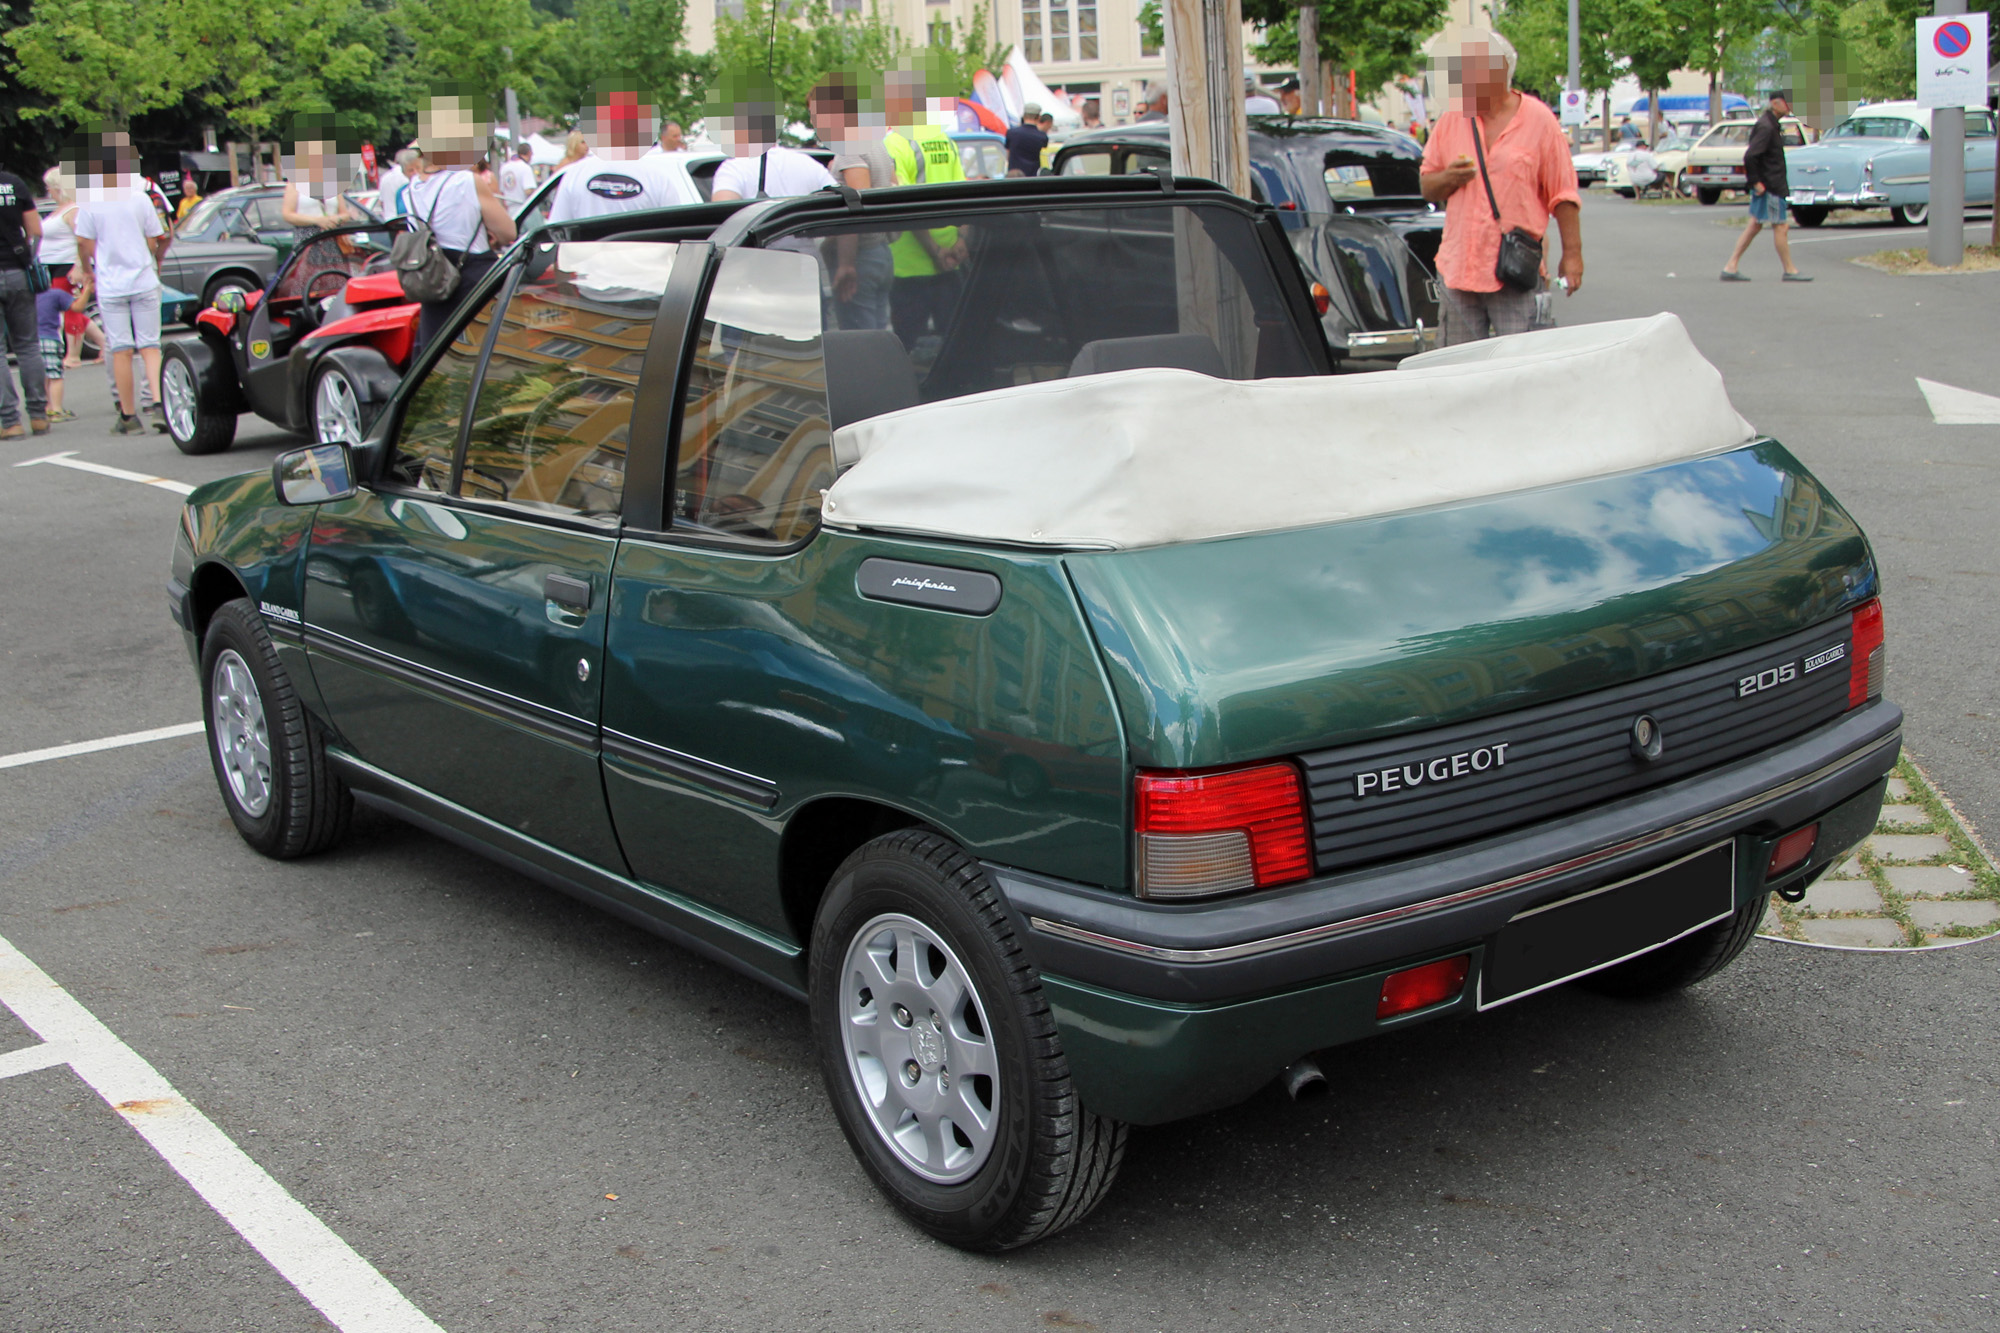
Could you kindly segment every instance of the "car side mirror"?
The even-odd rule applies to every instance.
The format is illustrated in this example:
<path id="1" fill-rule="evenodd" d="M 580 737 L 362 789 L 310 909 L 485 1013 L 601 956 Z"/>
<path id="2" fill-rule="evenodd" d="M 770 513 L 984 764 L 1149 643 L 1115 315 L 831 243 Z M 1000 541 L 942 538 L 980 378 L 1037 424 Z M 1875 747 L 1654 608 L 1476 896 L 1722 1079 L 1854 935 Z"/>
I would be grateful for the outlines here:
<path id="1" fill-rule="evenodd" d="M 346 443 L 334 443 L 287 451 L 274 460 L 272 473 L 274 486 L 281 503 L 299 506 L 343 500 L 356 494 L 353 461 Z"/>

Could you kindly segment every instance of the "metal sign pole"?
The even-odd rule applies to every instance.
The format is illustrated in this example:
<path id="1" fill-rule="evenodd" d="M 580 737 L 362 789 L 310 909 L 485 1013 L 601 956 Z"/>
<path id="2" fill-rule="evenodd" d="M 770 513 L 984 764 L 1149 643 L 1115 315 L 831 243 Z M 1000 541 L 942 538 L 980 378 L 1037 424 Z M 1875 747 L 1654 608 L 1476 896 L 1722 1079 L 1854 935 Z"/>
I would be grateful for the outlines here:
<path id="1" fill-rule="evenodd" d="M 1928 241 L 1930 263 L 1940 267 L 1958 267 L 1963 261 L 1964 229 L 1964 115 L 1962 106 L 1937 107 L 1931 111 Z M 1965 13 L 1965 0 L 1935 0 L 1934 16 Z M 1918 57 L 1920 62 L 1927 56 L 1919 39 Z M 1985 51 L 1977 52 L 1978 63 L 1985 65 Z"/>

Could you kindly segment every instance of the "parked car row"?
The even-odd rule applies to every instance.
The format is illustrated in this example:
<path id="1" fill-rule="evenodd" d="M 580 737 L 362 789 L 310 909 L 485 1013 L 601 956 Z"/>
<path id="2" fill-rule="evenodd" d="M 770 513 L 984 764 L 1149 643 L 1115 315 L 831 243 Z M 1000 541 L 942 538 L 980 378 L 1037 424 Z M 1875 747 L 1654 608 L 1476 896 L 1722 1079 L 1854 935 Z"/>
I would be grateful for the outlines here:
<path id="1" fill-rule="evenodd" d="M 1794 219 L 1802 226 L 1819 227 L 1834 210 L 1887 207 L 1897 224 L 1918 225 L 1928 220 L 1931 161 L 1930 131 L 1932 112 L 1910 100 L 1867 105 L 1835 126 L 1814 145 L 1788 148 L 1786 156 L 1790 206 Z M 1964 111 L 1964 202 L 1991 205 L 1995 197 L 1995 112 L 1981 108 Z"/>

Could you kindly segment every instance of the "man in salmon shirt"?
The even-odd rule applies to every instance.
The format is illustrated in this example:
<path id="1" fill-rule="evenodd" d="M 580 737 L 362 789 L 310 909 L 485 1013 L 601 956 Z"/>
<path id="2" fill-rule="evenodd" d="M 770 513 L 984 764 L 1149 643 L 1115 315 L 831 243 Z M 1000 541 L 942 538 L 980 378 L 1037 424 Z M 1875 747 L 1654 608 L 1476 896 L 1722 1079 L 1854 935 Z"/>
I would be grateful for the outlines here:
<path id="1" fill-rule="evenodd" d="M 1443 290 L 1443 333 L 1446 346 L 1529 329 L 1536 294 L 1505 287 L 1494 273 L 1503 234 L 1518 227 L 1543 240 L 1546 268 L 1548 219 L 1554 216 L 1562 240 L 1558 271 L 1572 297 L 1581 286 L 1583 271 L 1577 183 L 1567 144 L 1556 117 L 1543 102 L 1510 87 L 1517 56 L 1510 43 L 1496 33 L 1475 29 L 1447 46 L 1447 75 L 1452 87 L 1452 108 L 1439 117 L 1428 139 L 1420 171 L 1423 197 L 1446 206 L 1446 220 L 1436 263 Z M 1477 160 L 1481 148 L 1500 216 L 1496 221 Z"/>

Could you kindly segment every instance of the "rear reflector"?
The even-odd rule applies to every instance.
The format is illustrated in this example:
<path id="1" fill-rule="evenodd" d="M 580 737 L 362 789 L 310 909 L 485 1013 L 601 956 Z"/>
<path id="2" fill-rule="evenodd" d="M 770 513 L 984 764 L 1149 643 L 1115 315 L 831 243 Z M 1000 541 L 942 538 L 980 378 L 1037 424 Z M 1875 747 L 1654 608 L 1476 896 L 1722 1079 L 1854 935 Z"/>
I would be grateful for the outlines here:
<path id="1" fill-rule="evenodd" d="M 1773 849 L 1767 865 L 1766 880 L 1775 878 L 1803 864 L 1811 855 L 1815 847 L 1820 826 L 1815 822 L 1780 839 Z"/>
<path id="2" fill-rule="evenodd" d="M 1378 1021 L 1453 1000 L 1461 993 L 1469 969 L 1470 955 L 1459 955 L 1395 973 L 1384 978 L 1378 1002 L 1377 1015 Z"/>
<path id="3" fill-rule="evenodd" d="M 1854 612 L 1852 620 L 1852 645 L 1850 655 L 1850 685 L 1848 707 L 1856 707 L 1882 694 L 1885 650 L 1885 633 L 1882 609 L 1879 598 L 1868 602 Z"/>
<path id="4" fill-rule="evenodd" d="M 1145 898 L 1186 898 L 1281 884 L 1307 877 L 1311 867 L 1305 811 L 1298 772 L 1289 764 L 1271 764 L 1199 775 L 1181 772 L 1141 772 L 1136 779 L 1137 893 Z"/>

